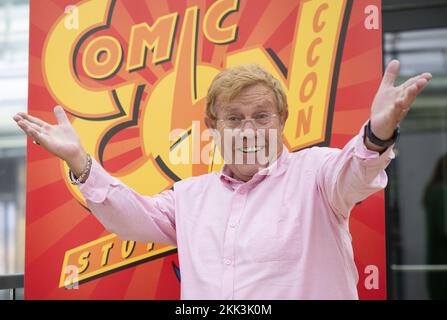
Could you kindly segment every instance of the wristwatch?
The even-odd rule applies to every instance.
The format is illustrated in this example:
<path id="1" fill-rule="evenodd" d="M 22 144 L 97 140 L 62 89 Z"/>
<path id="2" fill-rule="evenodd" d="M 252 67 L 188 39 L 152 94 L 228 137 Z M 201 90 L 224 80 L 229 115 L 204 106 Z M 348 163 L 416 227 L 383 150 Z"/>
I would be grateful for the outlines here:
<path id="1" fill-rule="evenodd" d="M 388 147 L 396 143 L 400 134 L 400 131 L 399 124 L 394 131 L 393 135 L 390 139 L 386 140 L 382 140 L 376 136 L 374 134 L 371 129 L 371 121 L 369 120 L 367 124 L 366 126 L 365 124 L 365 134 L 372 143 L 378 146 L 383 147 Z"/>

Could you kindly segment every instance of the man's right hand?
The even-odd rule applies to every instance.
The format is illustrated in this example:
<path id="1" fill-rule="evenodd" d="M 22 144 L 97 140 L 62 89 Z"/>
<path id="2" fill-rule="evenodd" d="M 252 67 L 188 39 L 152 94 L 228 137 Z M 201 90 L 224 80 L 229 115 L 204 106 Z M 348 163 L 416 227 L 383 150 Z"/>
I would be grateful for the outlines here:
<path id="1" fill-rule="evenodd" d="M 60 106 L 54 107 L 54 113 L 58 124 L 52 125 L 38 118 L 34 117 L 22 112 L 17 113 L 13 118 L 24 132 L 48 151 L 66 162 L 75 175 L 79 176 L 85 168 L 87 164 L 87 153 L 81 143 L 78 135 L 68 119 L 64 109 Z"/>

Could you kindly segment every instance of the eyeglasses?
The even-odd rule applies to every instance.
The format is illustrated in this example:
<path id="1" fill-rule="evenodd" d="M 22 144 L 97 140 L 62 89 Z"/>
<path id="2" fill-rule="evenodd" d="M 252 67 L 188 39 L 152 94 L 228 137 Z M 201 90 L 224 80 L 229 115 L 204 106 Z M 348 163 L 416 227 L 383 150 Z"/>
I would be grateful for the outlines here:
<path id="1" fill-rule="evenodd" d="M 217 121 L 223 122 L 224 126 L 232 129 L 241 128 L 246 121 L 253 121 L 256 128 L 266 128 L 270 126 L 273 122 L 274 118 L 278 117 L 278 114 L 272 113 L 257 113 L 253 118 L 249 118 L 245 119 L 241 117 L 237 116 L 229 116 L 223 119 L 217 119 Z"/>

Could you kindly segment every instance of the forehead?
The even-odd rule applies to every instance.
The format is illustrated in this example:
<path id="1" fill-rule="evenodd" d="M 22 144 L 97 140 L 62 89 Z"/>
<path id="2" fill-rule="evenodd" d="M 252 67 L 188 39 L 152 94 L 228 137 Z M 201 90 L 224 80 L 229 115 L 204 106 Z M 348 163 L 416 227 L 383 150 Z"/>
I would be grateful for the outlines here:
<path id="1" fill-rule="evenodd" d="M 255 84 L 242 89 L 239 94 L 229 101 L 225 98 L 225 94 L 220 94 L 216 101 L 216 111 L 219 112 L 219 110 L 226 112 L 231 111 L 253 111 L 256 109 L 276 109 L 275 96 L 271 89 L 266 86 L 262 84 Z"/>

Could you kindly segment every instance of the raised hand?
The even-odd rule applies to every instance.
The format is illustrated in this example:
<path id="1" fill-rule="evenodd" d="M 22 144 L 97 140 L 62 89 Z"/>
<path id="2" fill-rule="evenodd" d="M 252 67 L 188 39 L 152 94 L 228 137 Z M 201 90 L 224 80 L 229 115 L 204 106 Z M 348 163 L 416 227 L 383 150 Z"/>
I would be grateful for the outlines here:
<path id="1" fill-rule="evenodd" d="M 83 170 L 87 162 L 87 154 L 81 143 L 78 135 L 68 119 L 64 109 L 60 106 L 55 106 L 54 113 L 58 124 L 52 125 L 40 119 L 21 112 L 16 114 L 13 118 L 21 129 L 37 143 L 51 153 L 67 162 L 67 163 L 77 177 Z"/>
<path id="2" fill-rule="evenodd" d="M 413 102 L 426 86 L 432 78 L 431 73 L 423 73 L 409 79 L 402 84 L 396 87 L 394 84 L 399 72 L 399 68 L 400 64 L 398 60 L 392 60 L 387 67 L 380 86 L 372 103 L 371 116 L 371 130 L 379 139 L 386 140 L 391 138 L 397 125 L 407 114 L 410 109 Z"/>

